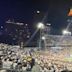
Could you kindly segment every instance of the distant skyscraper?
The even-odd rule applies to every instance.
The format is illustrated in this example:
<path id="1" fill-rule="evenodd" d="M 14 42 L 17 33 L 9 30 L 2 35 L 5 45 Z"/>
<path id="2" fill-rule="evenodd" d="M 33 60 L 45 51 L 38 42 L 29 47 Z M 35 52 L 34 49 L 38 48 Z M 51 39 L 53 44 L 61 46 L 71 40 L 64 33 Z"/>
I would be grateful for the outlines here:
<path id="1" fill-rule="evenodd" d="M 72 8 L 70 8 L 68 15 L 68 19 L 67 22 L 68 20 L 67 30 L 71 31 L 72 33 Z"/>
<path id="2" fill-rule="evenodd" d="M 14 40 L 16 44 L 21 44 L 19 45 L 23 44 L 22 47 L 24 45 L 26 41 L 30 38 L 30 33 L 31 35 L 29 25 L 27 24 L 17 22 L 13 21 L 9 20 L 11 21 L 7 20 L 9 21 L 6 21 L 5 30 L 6 34 L 12 38 L 12 42 L 14 43 Z"/>

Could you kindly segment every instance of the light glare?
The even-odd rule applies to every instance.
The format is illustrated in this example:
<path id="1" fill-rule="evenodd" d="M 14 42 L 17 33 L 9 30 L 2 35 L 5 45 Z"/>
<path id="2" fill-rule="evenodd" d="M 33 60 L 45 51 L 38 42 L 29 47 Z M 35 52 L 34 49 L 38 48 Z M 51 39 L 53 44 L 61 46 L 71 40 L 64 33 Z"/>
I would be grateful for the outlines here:
<path id="1" fill-rule="evenodd" d="M 45 40 L 45 36 L 44 37 L 43 35 L 42 40 Z"/>
<path id="2" fill-rule="evenodd" d="M 71 35 L 71 32 L 67 30 L 63 30 L 62 34 L 63 32 L 63 35 Z"/>
<path id="3" fill-rule="evenodd" d="M 40 29 L 44 29 L 44 24 L 42 23 L 38 23 L 38 26 L 36 26 Z"/>

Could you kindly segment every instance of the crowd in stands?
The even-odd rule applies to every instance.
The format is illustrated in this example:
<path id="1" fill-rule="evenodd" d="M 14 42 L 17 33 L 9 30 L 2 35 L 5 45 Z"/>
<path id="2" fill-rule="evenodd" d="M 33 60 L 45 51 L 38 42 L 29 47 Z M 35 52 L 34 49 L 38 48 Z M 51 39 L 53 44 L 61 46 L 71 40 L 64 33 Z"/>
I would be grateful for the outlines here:
<path id="1" fill-rule="evenodd" d="M 51 51 L 53 50 L 47 51 L 34 51 L 22 49 L 18 48 L 18 49 L 12 47 L 14 46 L 9 46 L 5 44 L 4 44 L 0 45 L 0 47 L 3 47 L 1 48 L 0 49 L 4 52 L 2 53 L 1 51 L 0 55 L 1 53 L 0 58 L 0 72 L 24 72 L 28 71 L 33 72 L 67 72 L 71 71 L 72 72 L 72 63 L 68 61 L 65 61 L 64 58 L 68 52 L 65 48 L 65 50 L 63 50 L 56 52 Z"/>

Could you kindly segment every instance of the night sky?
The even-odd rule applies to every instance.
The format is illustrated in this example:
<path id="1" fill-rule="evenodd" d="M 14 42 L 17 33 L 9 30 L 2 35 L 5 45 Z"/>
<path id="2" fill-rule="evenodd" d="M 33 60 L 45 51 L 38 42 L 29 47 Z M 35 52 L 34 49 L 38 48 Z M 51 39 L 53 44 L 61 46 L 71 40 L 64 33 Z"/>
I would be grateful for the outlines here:
<path id="1" fill-rule="evenodd" d="M 68 23 L 67 21 L 69 17 L 67 15 L 69 11 L 69 10 L 72 6 L 72 0 L 0 0 L 0 26 L 2 26 L 3 26 L 3 28 L 1 27 L 0 30 L 0 42 L 4 42 L 4 40 L 6 37 L 5 37 L 7 34 L 5 32 L 5 28 L 6 22 L 5 24 L 6 20 L 10 19 L 14 19 L 16 21 L 26 23 L 30 25 L 28 26 L 32 29 L 30 31 L 32 35 L 33 33 L 34 32 L 36 28 L 33 26 L 37 26 L 35 24 L 35 19 L 38 19 L 36 18 L 35 17 L 37 9 L 38 11 L 39 9 L 40 13 L 43 13 L 43 18 L 41 17 L 42 19 L 41 20 L 45 23 L 51 23 L 51 33 L 54 34 L 61 34 L 61 30 L 65 28 L 66 28 L 66 27 Z M 4 36 L 4 38 L 2 37 Z M 8 40 L 9 42 L 9 39 Z"/>

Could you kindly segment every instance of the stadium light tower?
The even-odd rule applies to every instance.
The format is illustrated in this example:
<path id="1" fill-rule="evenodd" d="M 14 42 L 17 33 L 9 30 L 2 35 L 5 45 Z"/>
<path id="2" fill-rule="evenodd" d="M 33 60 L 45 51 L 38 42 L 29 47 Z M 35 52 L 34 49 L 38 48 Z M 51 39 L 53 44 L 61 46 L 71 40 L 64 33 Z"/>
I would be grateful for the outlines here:
<path id="1" fill-rule="evenodd" d="M 46 26 L 42 23 L 38 23 L 37 26 L 37 27 L 40 31 L 40 38 L 39 45 L 39 49 L 41 49 L 41 44 L 42 36 L 41 32 L 42 34 L 42 29 L 46 28 L 44 27 Z"/>
<path id="2" fill-rule="evenodd" d="M 37 24 L 38 29 L 44 29 L 44 24 L 42 23 L 38 23 L 38 26 Z"/>

